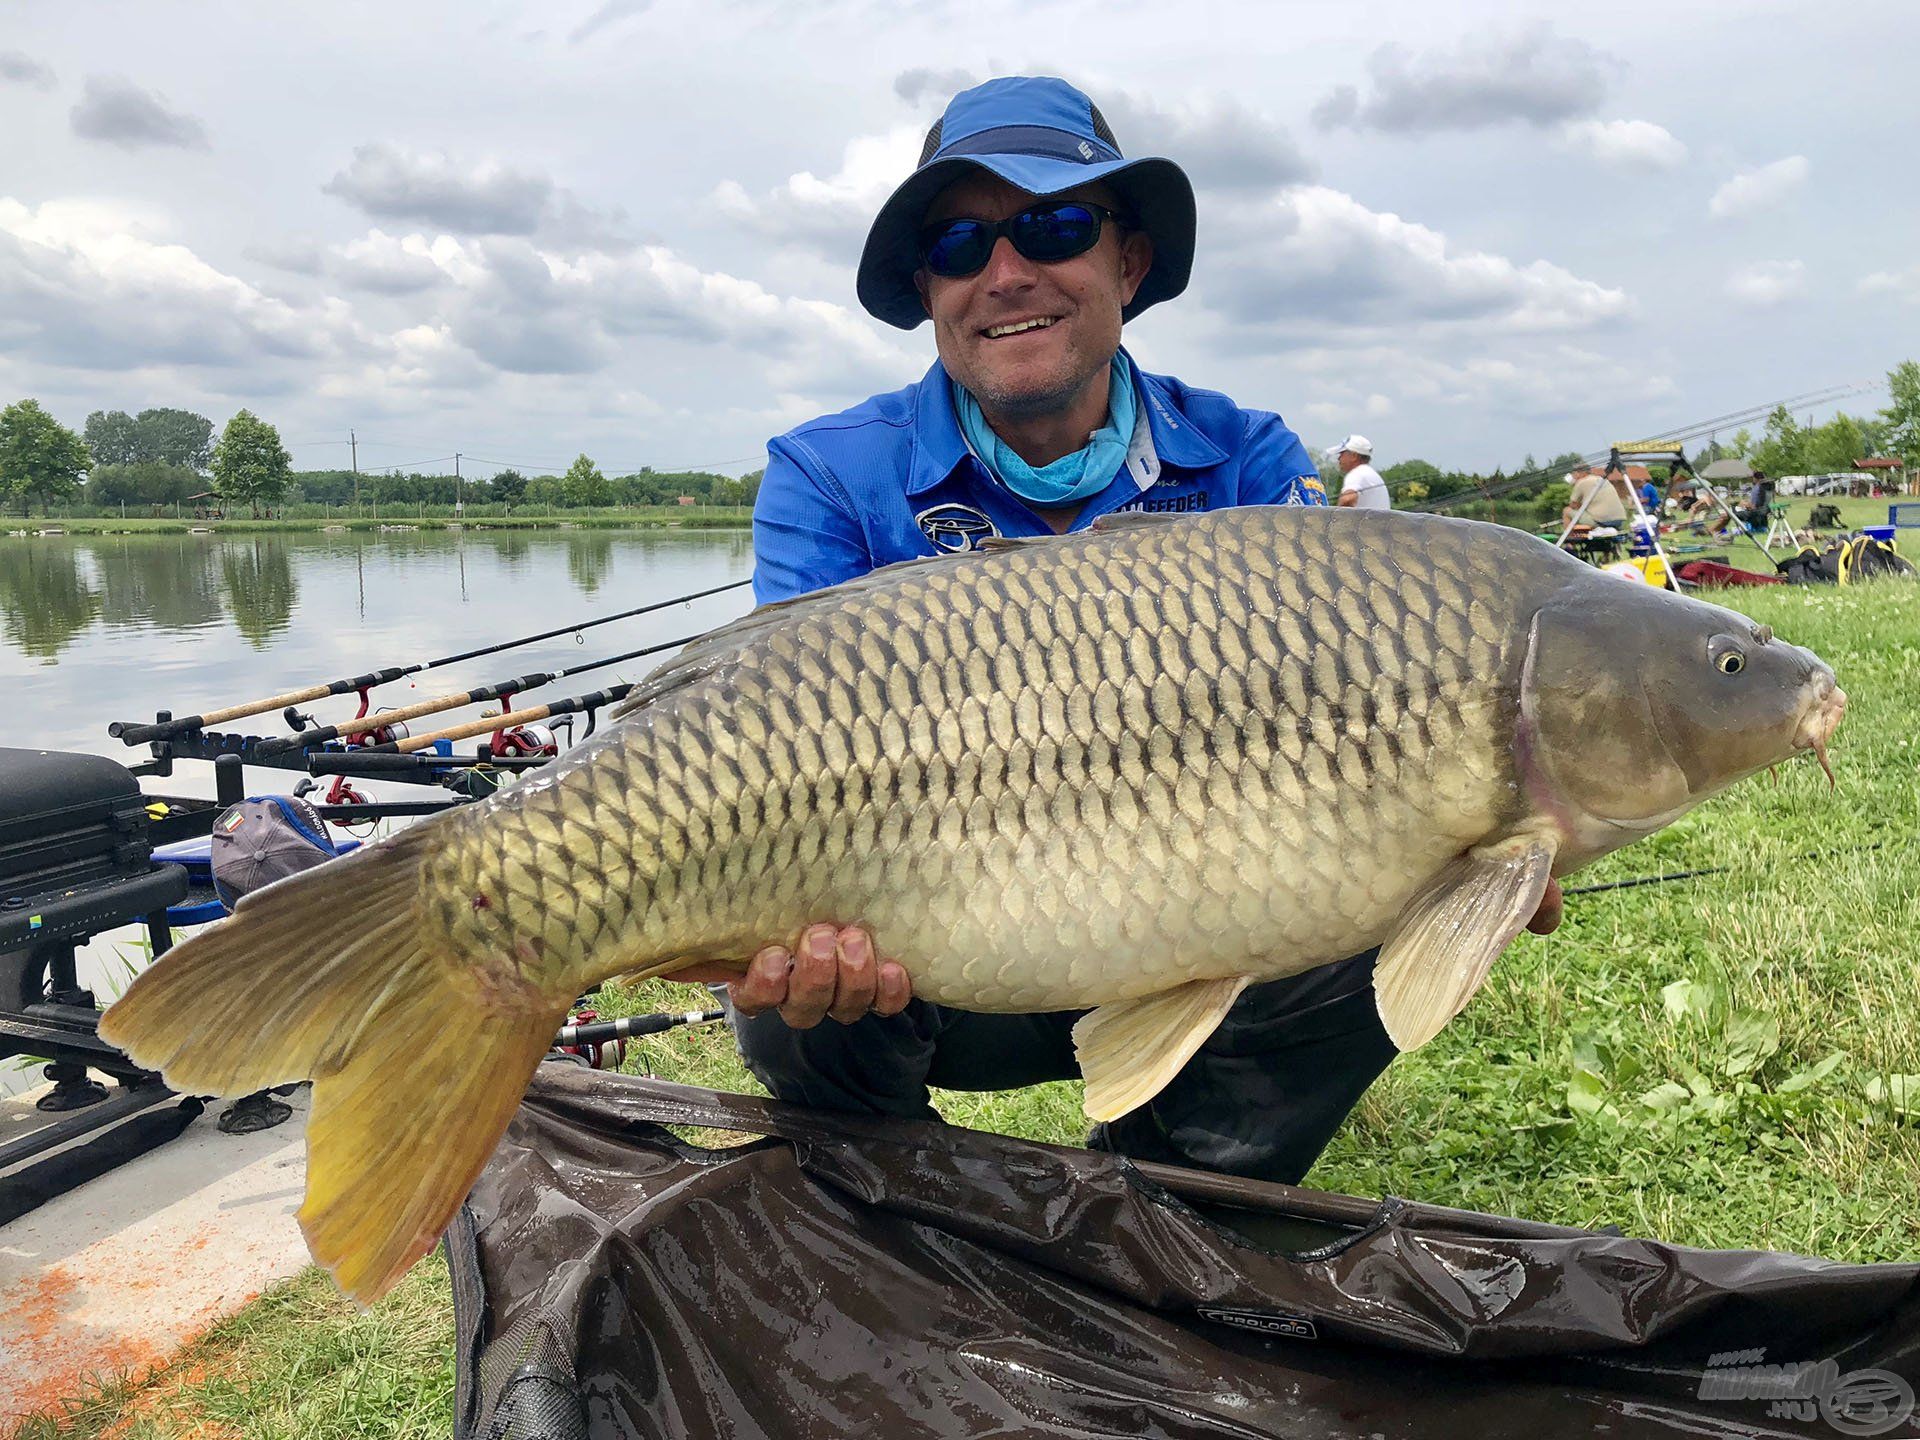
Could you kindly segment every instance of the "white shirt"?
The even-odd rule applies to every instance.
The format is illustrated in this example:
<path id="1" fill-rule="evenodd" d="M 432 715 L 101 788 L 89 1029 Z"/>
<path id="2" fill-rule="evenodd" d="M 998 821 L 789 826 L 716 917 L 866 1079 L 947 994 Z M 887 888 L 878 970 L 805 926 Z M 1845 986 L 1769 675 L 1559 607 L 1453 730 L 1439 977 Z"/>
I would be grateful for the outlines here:
<path id="1" fill-rule="evenodd" d="M 1391 505 L 1386 485 L 1382 477 L 1370 464 L 1363 463 L 1344 473 L 1342 496 L 1352 492 L 1356 497 L 1355 504 L 1357 508 L 1391 509 Z"/>

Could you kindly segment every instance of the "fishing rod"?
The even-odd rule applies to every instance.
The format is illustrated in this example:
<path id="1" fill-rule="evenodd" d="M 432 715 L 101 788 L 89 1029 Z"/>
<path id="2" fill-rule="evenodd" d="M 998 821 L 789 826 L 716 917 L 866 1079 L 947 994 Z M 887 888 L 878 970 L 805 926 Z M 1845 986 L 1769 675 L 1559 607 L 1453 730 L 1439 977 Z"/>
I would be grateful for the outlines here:
<path id="1" fill-rule="evenodd" d="M 654 654 L 686 644 L 698 636 L 688 636 L 635 649 L 624 653 L 548 672 L 534 672 L 437 697 L 408 706 L 362 716 L 332 725 L 307 727 L 292 735 L 261 740 L 254 747 L 255 754 L 263 758 L 370 731 L 376 731 L 426 715 L 515 695 L 559 679 Z"/>
<path id="2" fill-rule="evenodd" d="M 355 754 L 410 754 L 440 740 L 453 741 L 510 729 L 556 716 L 595 710 L 624 698 L 635 686 L 629 682 L 579 696 L 469 722 L 446 729 L 368 747 Z"/>
<path id="3" fill-rule="evenodd" d="M 411 675 L 652 612 L 746 586 L 751 580 L 743 579 L 596 618 L 422 662 L 374 671 L 195 715 L 151 723 L 114 722 L 108 726 L 109 734 L 132 746 L 165 739 L 304 702 L 359 692 Z"/>
<path id="4" fill-rule="evenodd" d="M 679 1026 L 711 1023 L 726 1018 L 723 1009 L 678 1013 L 661 1013 L 568 1025 L 561 1028 L 552 1042 L 553 1047 L 585 1046 L 606 1044 L 616 1040 L 658 1034 Z"/>

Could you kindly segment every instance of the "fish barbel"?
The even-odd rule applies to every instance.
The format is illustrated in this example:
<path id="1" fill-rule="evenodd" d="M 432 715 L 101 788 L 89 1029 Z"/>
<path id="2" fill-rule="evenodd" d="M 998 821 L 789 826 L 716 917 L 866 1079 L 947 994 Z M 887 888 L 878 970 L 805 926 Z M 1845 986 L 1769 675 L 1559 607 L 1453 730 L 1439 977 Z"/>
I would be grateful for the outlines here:
<path id="1" fill-rule="evenodd" d="M 1375 985 L 1385 1028 L 1403 1050 L 1422 1044 L 1462 1008 L 1557 876 L 1651 832 L 1727 784 L 1805 749 L 1821 754 L 1846 702 L 1827 666 L 1736 613 L 1605 575 L 1518 531 L 1475 522 L 1325 508 L 1265 507 L 1186 518 L 1111 516 L 1088 532 L 903 564 L 757 612 L 694 643 L 628 695 L 620 721 L 519 784 L 246 897 L 232 916 L 156 961 L 103 1017 L 100 1033 L 185 1093 L 236 1094 L 312 1078 L 307 1196 L 299 1215 L 313 1253 L 357 1299 L 377 1297 L 432 1245 L 485 1162 L 573 999 L 613 975 L 664 976 L 695 962 L 738 961 L 815 921 L 862 922 L 907 969 L 915 996 L 977 1011 L 1091 1010 L 1074 1031 L 1091 1116 L 1109 1119 L 1149 1100 L 1202 1044 L 1243 988 L 1381 946 Z"/>

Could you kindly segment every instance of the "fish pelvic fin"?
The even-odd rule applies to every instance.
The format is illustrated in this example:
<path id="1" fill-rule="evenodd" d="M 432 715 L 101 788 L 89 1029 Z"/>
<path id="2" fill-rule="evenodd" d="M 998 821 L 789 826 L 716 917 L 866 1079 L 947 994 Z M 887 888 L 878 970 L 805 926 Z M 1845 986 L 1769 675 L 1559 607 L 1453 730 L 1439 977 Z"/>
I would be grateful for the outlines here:
<path id="1" fill-rule="evenodd" d="M 1094 1122 L 1112 1121 L 1146 1103 L 1161 1091 L 1214 1032 L 1250 979 L 1246 975 L 1191 981 L 1167 991 L 1099 1006 L 1077 1021 L 1071 1034 L 1085 1083 L 1084 1109 Z"/>
<path id="2" fill-rule="evenodd" d="M 420 866 L 435 847 L 434 825 L 421 825 L 244 897 L 232 915 L 159 958 L 101 1018 L 99 1033 L 184 1094 L 237 1095 L 303 1079 L 315 1082 L 307 1130 L 307 1184 L 299 1219 L 310 1250 L 346 1293 L 365 1306 L 379 1298 L 434 1244 L 485 1163 L 566 1012 L 570 997 L 520 978 L 507 961 L 490 969 L 459 957 L 423 918 Z"/>
<path id="3" fill-rule="evenodd" d="M 1463 1009 L 1488 975 L 1493 962 L 1533 915 L 1549 881 L 1555 850 L 1547 841 L 1529 837 L 1477 848 L 1456 858 L 1408 904 L 1383 946 L 1375 967 L 1374 981 L 1378 1011 L 1388 1035 L 1402 1052 L 1425 1044 Z"/>

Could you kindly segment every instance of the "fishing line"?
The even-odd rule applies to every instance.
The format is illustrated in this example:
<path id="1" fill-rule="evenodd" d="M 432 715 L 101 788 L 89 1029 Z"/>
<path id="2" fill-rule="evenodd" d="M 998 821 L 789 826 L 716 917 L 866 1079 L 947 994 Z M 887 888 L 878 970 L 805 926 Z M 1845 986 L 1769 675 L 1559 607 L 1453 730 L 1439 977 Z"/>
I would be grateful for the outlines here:
<path id="1" fill-rule="evenodd" d="M 1634 888 L 1732 872 L 1740 868 L 1731 864 L 1644 876 L 1562 889 L 1563 895 L 1568 897 Z M 1883 849 L 1884 841 L 1871 844 L 1836 848 L 1788 857 L 1788 863 L 1797 864 L 1831 857 L 1864 853 Z"/>

